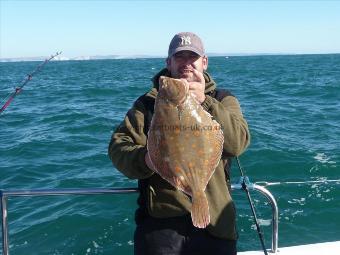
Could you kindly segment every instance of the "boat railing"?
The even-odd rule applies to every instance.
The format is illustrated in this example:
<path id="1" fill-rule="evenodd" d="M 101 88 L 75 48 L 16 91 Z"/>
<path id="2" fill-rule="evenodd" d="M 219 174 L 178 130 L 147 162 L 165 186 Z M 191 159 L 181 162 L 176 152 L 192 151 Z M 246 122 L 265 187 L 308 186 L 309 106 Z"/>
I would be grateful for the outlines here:
<path id="1" fill-rule="evenodd" d="M 86 189 L 46 189 L 24 190 L 0 190 L 1 204 L 2 226 L 2 245 L 3 255 L 9 255 L 9 237 L 8 220 L 7 199 L 10 197 L 53 196 L 76 195 L 106 195 L 135 193 L 139 192 L 138 188 L 88 188 Z M 271 252 L 276 254 L 278 247 L 278 209 L 276 201 L 272 194 L 265 188 L 261 186 L 255 184 L 249 183 L 248 186 L 249 189 L 258 191 L 266 197 L 270 204 L 272 209 L 272 239 Z M 232 184 L 231 186 L 232 190 L 239 190 L 243 189 L 242 184 Z"/>

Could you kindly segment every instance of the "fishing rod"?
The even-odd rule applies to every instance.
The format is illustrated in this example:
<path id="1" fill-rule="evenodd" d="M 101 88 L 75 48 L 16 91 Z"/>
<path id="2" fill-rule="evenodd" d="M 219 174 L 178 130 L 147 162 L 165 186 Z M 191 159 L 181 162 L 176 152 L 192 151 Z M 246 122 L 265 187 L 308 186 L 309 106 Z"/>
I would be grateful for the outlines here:
<path id="1" fill-rule="evenodd" d="M 2 102 L 6 101 L 0 110 L 0 116 L 4 111 L 10 104 L 17 95 L 21 92 L 23 88 L 28 82 L 32 80 L 33 76 L 37 73 L 42 70 L 42 69 L 46 64 L 57 56 L 61 54 L 63 52 L 56 52 L 56 54 L 52 55 L 51 56 L 51 57 L 47 59 L 39 65 L 36 68 L 33 72 L 27 75 L 27 76 L 22 82 L 20 86 L 15 88 L 15 91 L 9 94 Z"/>
<path id="2" fill-rule="evenodd" d="M 241 178 L 241 184 L 244 191 L 246 192 L 247 196 L 251 209 L 255 223 L 258 234 L 261 244 L 263 251 L 265 255 L 268 255 L 268 253 L 265 247 L 263 234 L 260 227 L 256 214 L 255 207 L 250 194 L 248 187 L 249 179 L 244 174 L 244 172 L 241 166 L 240 161 L 238 157 L 236 157 L 237 162 L 239 170 L 240 170 Z"/>

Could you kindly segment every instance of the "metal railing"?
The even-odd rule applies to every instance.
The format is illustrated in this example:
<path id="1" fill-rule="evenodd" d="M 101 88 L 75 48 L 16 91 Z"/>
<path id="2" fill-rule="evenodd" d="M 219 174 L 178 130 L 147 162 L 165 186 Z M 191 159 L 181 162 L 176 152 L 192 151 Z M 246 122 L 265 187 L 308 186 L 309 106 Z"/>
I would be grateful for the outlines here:
<path id="1" fill-rule="evenodd" d="M 42 196 L 50 196 L 73 195 L 91 195 L 118 194 L 137 193 L 139 188 L 93 188 L 91 189 L 54 189 L 20 190 L 0 190 L 1 203 L 2 223 L 2 241 L 3 255 L 9 255 L 9 234 L 7 218 L 8 214 L 7 207 L 7 198 L 12 197 Z M 266 197 L 270 203 L 272 208 L 272 247 L 270 252 L 276 253 L 278 248 L 278 209 L 276 201 L 272 194 L 265 188 L 261 186 L 255 184 L 249 183 L 248 186 L 249 189 L 258 191 Z M 243 189 L 241 184 L 232 184 L 231 187 L 234 190 L 239 190 Z"/>

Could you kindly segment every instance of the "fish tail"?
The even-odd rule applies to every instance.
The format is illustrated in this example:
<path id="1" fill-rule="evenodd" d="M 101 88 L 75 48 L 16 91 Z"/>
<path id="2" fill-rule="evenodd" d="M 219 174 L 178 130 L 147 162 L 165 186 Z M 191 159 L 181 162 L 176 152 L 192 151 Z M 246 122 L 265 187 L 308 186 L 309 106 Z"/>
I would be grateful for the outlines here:
<path id="1" fill-rule="evenodd" d="M 192 200 L 191 218 L 192 218 L 193 225 L 198 228 L 205 228 L 210 222 L 210 218 L 208 201 L 204 192 L 205 191 L 196 191 L 198 192 L 193 193 Z"/>

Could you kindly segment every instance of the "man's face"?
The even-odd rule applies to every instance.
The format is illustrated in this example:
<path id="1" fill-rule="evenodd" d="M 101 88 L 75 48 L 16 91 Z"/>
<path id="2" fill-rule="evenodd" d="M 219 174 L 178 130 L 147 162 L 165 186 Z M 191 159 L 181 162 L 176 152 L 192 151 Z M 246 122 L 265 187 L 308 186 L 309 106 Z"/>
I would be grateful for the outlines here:
<path id="1" fill-rule="evenodd" d="M 171 77 L 179 79 L 182 78 L 186 79 L 189 82 L 195 81 L 195 77 L 193 73 L 193 69 L 195 69 L 201 73 L 207 69 L 208 63 L 208 59 L 206 56 L 202 57 L 195 53 L 190 51 L 180 51 L 172 56 L 172 57 L 167 59 L 167 68 L 170 72 L 171 73 Z"/>

